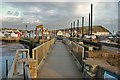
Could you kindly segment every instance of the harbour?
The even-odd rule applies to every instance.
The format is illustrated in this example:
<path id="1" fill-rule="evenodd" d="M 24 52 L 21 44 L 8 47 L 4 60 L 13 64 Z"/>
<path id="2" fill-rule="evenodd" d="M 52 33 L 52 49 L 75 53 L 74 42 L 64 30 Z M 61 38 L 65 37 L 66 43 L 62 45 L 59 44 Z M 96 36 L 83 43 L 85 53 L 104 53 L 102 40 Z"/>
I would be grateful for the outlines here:
<path id="1" fill-rule="evenodd" d="M 85 4 L 79 3 L 68 3 L 70 4 L 56 3 L 59 5 L 55 5 L 55 3 L 33 3 L 34 6 L 40 8 L 34 13 L 39 13 L 39 16 L 43 15 L 44 17 L 43 19 L 39 19 L 43 17 L 38 17 L 38 14 L 37 14 L 33 16 L 26 15 L 24 11 L 27 8 L 23 9 L 23 13 L 24 17 L 23 16 L 19 17 L 16 17 L 18 18 L 13 20 L 17 21 L 19 19 L 23 21 L 20 24 L 16 22 L 16 24 L 22 27 L 22 29 L 16 28 L 10 28 L 10 23 L 8 27 L 9 28 L 0 28 L 0 45 L 1 53 L 0 57 L 2 65 L 1 74 L 1 78 L 4 79 L 19 79 L 23 80 L 44 79 L 79 79 L 77 80 L 83 79 L 98 80 L 100 79 L 107 80 L 111 79 L 116 80 L 120 78 L 120 49 L 119 51 L 120 45 L 120 31 L 116 29 L 116 23 L 114 22 L 105 22 L 103 19 L 107 20 L 105 21 L 110 21 L 112 15 L 115 19 L 115 12 L 116 8 L 110 5 L 111 4 L 118 5 L 115 3 L 102 3 L 103 5 L 95 3 L 83 3 Z M 100 11 L 97 10 L 101 9 L 104 11 L 108 11 L 110 12 L 111 10 L 104 8 L 103 8 L 106 4 L 112 8 L 114 10 L 109 14 L 106 15 L 103 11 L 103 16 L 99 15 Z M 23 5 L 28 8 L 29 3 L 13 3 L 11 4 L 13 5 L 19 4 Z M 42 14 L 40 10 L 45 7 L 49 14 L 44 13 L 44 15 Z M 47 6 L 48 5 L 53 7 L 49 10 Z M 9 11 L 8 11 L 7 15 L 13 13 Z M 60 14 L 59 11 L 64 13 L 64 14 L 65 15 Z M 66 8 L 65 14 L 64 12 L 63 9 Z M 83 9 L 83 12 L 78 12 Z M 30 15 L 31 12 L 26 13 Z M 30 17 L 26 18 L 25 15 Z M 12 21 L 11 24 L 15 25 Z M 4 4 L 10 4 L 12 3 L 6 3 Z M 37 6 L 41 4 L 41 7 Z M 46 20 L 50 18 L 52 20 Z M 60 5 L 64 5 L 64 8 L 62 6 Z M 114 17 L 113 15 L 112 13 L 114 13 Z M 107 15 L 107 18 L 103 18 L 106 17 Z M 72 14 L 73 17 L 71 17 Z M 59 9 L 58 11 L 56 10 Z M 76 9 L 75 11 L 73 10 Z M 57 15 L 59 14 L 60 16 Z"/>

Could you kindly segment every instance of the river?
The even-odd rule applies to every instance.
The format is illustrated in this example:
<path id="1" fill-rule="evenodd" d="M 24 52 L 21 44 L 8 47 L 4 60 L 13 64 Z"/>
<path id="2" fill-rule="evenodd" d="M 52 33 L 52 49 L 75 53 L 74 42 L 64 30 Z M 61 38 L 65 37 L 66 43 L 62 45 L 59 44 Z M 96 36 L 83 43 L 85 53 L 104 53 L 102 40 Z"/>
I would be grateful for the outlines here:
<path id="1" fill-rule="evenodd" d="M 25 48 L 23 44 L 17 43 L 8 43 L 0 41 L 0 63 L 1 61 L 0 68 L 0 79 L 3 78 L 5 78 L 6 72 L 6 64 L 5 63 L 7 59 L 8 61 L 8 69 L 10 70 L 12 63 L 14 59 L 15 53 L 16 55 L 16 51 L 17 49 L 21 49 Z"/>

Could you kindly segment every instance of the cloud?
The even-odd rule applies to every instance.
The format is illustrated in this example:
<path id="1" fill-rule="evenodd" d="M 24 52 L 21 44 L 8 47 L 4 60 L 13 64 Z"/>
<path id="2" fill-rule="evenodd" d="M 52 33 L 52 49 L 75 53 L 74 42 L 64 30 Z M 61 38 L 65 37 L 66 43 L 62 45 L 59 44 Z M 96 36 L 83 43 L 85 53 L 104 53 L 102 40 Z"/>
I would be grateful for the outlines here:
<path id="1" fill-rule="evenodd" d="M 90 12 L 90 6 L 91 2 L 7 2 L 2 6 L 7 6 L 6 11 L 9 11 L 8 8 L 9 7 L 11 7 L 12 10 L 11 11 L 14 11 L 13 14 L 17 11 L 19 16 L 20 17 L 16 18 L 17 16 L 18 15 L 13 15 L 16 16 L 16 17 L 10 16 L 12 17 L 5 17 L 3 20 L 3 26 L 8 27 L 9 27 L 9 24 L 16 25 L 14 26 L 18 25 L 22 27 L 25 23 L 29 22 L 29 28 L 32 29 L 33 29 L 33 26 L 35 26 L 39 24 L 44 24 L 46 28 L 53 29 L 56 27 L 56 29 L 67 27 L 70 27 L 71 22 L 76 21 L 77 21 L 77 19 L 81 20 L 81 17 L 85 16 L 85 25 L 88 25 L 88 15 Z M 108 29 L 112 30 L 113 25 L 114 26 L 117 27 L 117 20 L 118 10 L 117 12 L 118 7 L 117 2 L 92 2 L 93 4 L 93 24 L 97 25 L 102 24 L 100 25 L 105 25 Z M 10 23 L 11 21 L 12 19 L 12 22 L 19 22 L 17 23 Z M 96 0 L 98 1 L 100 0 Z M 6 16 L 8 16 L 7 14 Z"/>
<path id="2" fill-rule="evenodd" d="M 120 0 L 83 0 L 85 1 L 81 0 L 29 0 L 29 2 L 118 2 Z M 2 2 L 28 2 L 28 0 L 5 0 Z"/>

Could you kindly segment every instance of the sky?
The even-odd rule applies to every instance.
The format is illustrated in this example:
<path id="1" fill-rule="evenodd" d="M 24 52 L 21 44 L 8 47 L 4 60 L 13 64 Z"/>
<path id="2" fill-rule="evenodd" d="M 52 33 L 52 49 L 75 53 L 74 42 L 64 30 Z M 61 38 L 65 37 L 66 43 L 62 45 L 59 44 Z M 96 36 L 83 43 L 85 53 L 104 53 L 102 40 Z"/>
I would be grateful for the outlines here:
<path id="1" fill-rule="evenodd" d="M 64 0 L 62 1 L 64 2 L 13 2 L 15 1 L 11 2 L 8 0 L 4 0 L 7 2 L 4 2 L 0 3 L 0 20 L 2 23 L 2 27 L 14 28 L 21 29 L 25 29 L 25 25 L 27 25 L 29 30 L 34 30 L 37 25 L 43 24 L 45 28 L 51 29 L 55 29 L 70 28 L 70 26 L 71 22 L 75 21 L 76 23 L 79 18 L 80 22 L 81 22 L 81 18 L 84 17 L 85 17 L 85 26 L 88 26 L 88 14 L 90 13 L 91 3 L 93 4 L 93 25 L 101 25 L 103 26 L 112 32 L 114 31 L 115 33 L 118 29 L 118 4 L 117 0 L 113 2 L 114 1 L 108 2 L 89 2 L 85 1 L 87 2 L 68 2 Z M 81 23 L 80 24 L 81 27 Z"/>

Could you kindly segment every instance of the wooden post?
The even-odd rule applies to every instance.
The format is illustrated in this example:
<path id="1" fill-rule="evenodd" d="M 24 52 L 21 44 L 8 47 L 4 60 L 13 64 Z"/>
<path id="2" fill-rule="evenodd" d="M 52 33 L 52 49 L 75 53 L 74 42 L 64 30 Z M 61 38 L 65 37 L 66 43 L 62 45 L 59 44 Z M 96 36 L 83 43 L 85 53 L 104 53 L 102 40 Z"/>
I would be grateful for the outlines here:
<path id="1" fill-rule="evenodd" d="M 91 37 L 90 41 L 92 41 L 92 20 L 93 16 L 92 18 L 93 12 L 93 4 L 91 4 Z"/>
<path id="2" fill-rule="evenodd" d="M 84 32 L 83 26 L 84 28 L 84 17 L 82 17 L 82 39 L 84 34 L 83 32 Z"/>
<path id="3" fill-rule="evenodd" d="M 90 12 L 89 14 L 89 23 L 88 32 L 88 36 L 90 33 Z"/>
<path id="4" fill-rule="evenodd" d="M 77 21 L 77 42 L 79 42 L 79 33 L 78 35 L 79 29 L 79 18 Z"/>
<path id="5" fill-rule="evenodd" d="M 72 22 L 71 24 L 71 39 L 72 41 L 72 36 L 73 32 L 72 31 L 73 31 L 72 26 Z"/>
<path id="6" fill-rule="evenodd" d="M 23 57 L 23 52 L 22 54 L 22 59 Z"/>
<path id="7" fill-rule="evenodd" d="M 73 23 L 74 29 L 73 34 L 74 32 L 74 35 L 73 35 L 75 39 L 75 21 Z"/>
<path id="8" fill-rule="evenodd" d="M 44 44 L 44 33 L 43 35 L 44 31 L 43 26 L 42 29 L 42 40 Z"/>
<path id="9" fill-rule="evenodd" d="M 93 4 L 91 4 L 91 36 L 92 34 L 92 20 L 93 8 Z"/>
<path id="10" fill-rule="evenodd" d="M 8 60 L 6 60 L 6 77 L 7 79 L 8 71 Z"/>
<path id="11" fill-rule="evenodd" d="M 23 70 L 24 80 L 26 80 L 25 73 L 25 62 L 23 62 Z"/>

